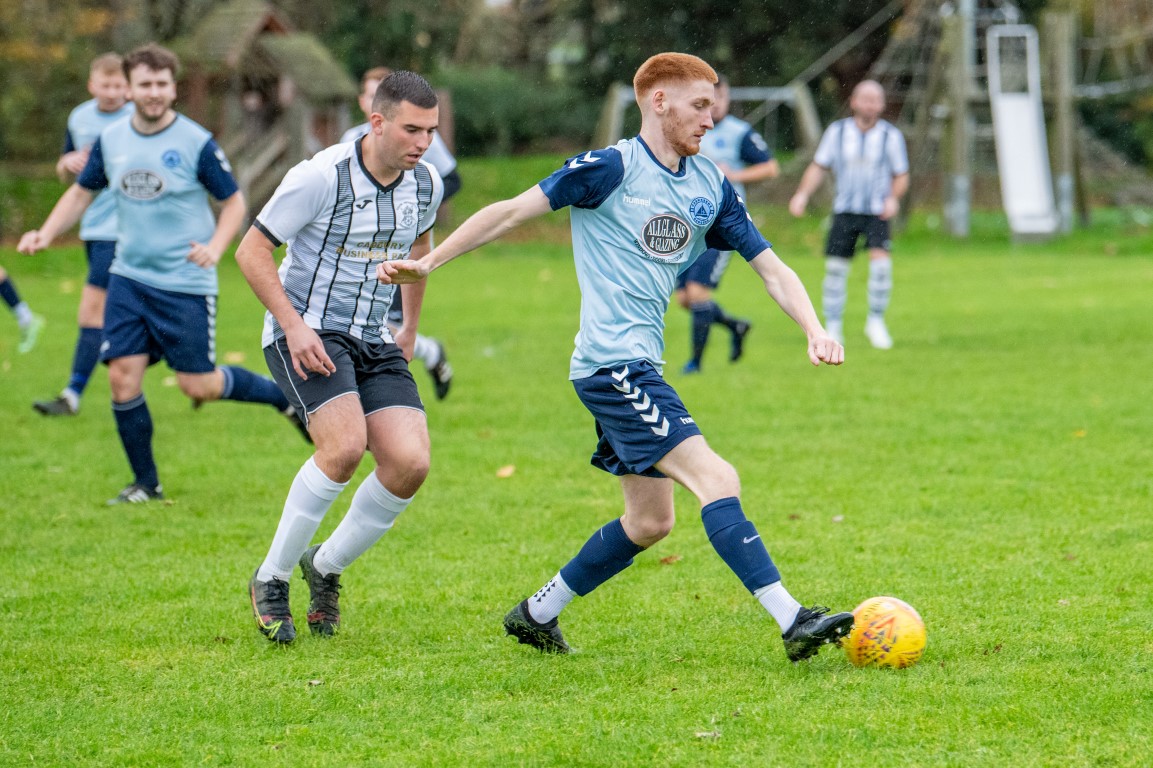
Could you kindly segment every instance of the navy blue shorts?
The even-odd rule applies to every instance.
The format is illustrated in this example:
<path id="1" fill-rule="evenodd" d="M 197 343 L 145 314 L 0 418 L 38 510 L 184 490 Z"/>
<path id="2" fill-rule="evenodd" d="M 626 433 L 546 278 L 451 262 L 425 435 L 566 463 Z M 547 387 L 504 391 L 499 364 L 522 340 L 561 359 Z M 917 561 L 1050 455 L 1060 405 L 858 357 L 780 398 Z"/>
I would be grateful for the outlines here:
<path id="1" fill-rule="evenodd" d="M 859 238 L 864 235 L 867 249 L 891 250 L 890 229 L 889 221 L 880 219 L 879 216 L 867 214 L 840 213 L 834 214 L 826 245 L 826 256 L 849 258 L 854 256 Z"/>
<path id="2" fill-rule="evenodd" d="M 150 366 L 163 358 L 174 371 L 182 373 L 208 373 L 215 370 L 215 331 L 216 297 L 181 293 L 158 289 L 114 273 L 109 280 L 100 358 L 103 362 L 133 355 L 148 354 Z"/>
<path id="3" fill-rule="evenodd" d="M 692 265 L 677 277 L 676 289 L 683 289 L 688 281 L 700 284 L 714 290 L 717 288 L 731 257 L 731 252 L 714 249 L 708 249 L 698 257 Z"/>
<path id="4" fill-rule="evenodd" d="M 382 341 L 370 343 L 340 331 L 319 331 L 318 335 L 337 370 L 328 377 L 309 370 L 307 380 L 302 380 L 293 368 L 286 340 L 281 337 L 264 349 L 266 361 L 273 378 L 298 414 L 303 414 L 306 425 L 309 416 L 331 400 L 352 393 L 357 393 L 366 416 L 386 408 L 403 407 L 424 411 L 417 387 L 399 345 Z"/>
<path id="5" fill-rule="evenodd" d="M 676 392 L 647 360 L 640 360 L 612 369 L 601 369 L 591 376 L 573 381 L 578 396 L 594 417 L 599 441 L 591 460 L 593 465 L 614 475 L 641 475 L 649 477 L 666 477 L 653 466 L 684 440 L 701 433 Z"/>
<path id="6" fill-rule="evenodd" d="M 115 241 L 94 240 L 85 242 L 88 265 L 88 273 L 86 282 L 92 286 L 107 290 L 110 277 L 109 269 L 114 259 L 116 243 Z"/>

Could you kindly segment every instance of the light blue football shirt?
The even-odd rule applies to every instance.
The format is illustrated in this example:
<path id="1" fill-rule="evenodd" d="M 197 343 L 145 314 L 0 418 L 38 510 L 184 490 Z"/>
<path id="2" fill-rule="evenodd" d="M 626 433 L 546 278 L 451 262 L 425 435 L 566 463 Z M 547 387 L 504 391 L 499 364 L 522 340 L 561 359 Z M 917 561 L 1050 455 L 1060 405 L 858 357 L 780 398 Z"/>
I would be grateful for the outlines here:
<path id="1" fill-rule="evenodd" d="M 96 99 L 91 99 L 74 108 L 68 118 L 63 154 L 77 150 L 91 148 L 104 128 L 119 120 L 134 114 L 135 108 L 133 102 L 127 102 L 119 109 L 112 112 L 104 112 L 100 110 Z M 117 224 L 114 197 L 106 191 L 97 195 L 82 217 L 80 225 L 80 238 L 86 241 L 112 241 L 116 239 Z"/>
<path id="2" fill-rule="evenodd" d="M 754 130 L 750 124 L 732 115 L 726 115 L 709 130 L 701 140 L 700 152 L 715 162 L 737 170 L 771 160 L 773 156 L 763 138 Z M 744 185 L 739 182 L 731 182 L 742 199 L 745 195 Z"/>
<path id="3" fill-rule="evenodd" d="M 129 120 L 120 121 L 103 130 L 77 183 L 90 190 L 108 189 L 114 196 L 118 218 L 117 249 L 111 272 L 163 290 L 199 295 L 217 295 L 217 269 L 200 267 L 188 260 L 191 242 L 207 243 L 215 232 L 216 220 L 207 197 L 209 193 L 218 200 L 226 199 L 239 190 L 227 161 L 208 130 L 179 114 L 174 122 L 162 131 L 147 136 L 136 131 Z"/>
<path id="4" fill-rule="evenodd" d="M 664 319 L 677 276 L 708 247 L 738 251 L 749 261 L 770 246 L 753 224 L 734 189 L 714 163 L 699 155 L 683 158 L 676 173 L 659 163 L 639 136 L 612 146 L 575 156 L 539 184 L 554 210 L 571 205 L 571 225 L 575 264 L 582 297 L 579 328 L 570 365 L 570 379 L 586 378 L 601 369 L 640 359 L 647 360 L 659 369 L 663 366 Z"/>

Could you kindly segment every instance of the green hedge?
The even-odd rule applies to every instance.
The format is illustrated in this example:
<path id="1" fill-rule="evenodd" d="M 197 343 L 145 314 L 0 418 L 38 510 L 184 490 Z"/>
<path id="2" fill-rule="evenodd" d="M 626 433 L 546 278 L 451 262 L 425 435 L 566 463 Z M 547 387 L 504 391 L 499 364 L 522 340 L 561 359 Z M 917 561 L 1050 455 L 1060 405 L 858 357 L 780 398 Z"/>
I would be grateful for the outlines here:
<path id="1" fill-rule="evenodd" d="M 457 154 L 461 156 L 479 156 L 506 155 L 530 152 L 574 152 L 586 147 L 594 131 L 601 107 L 600 102 L 592 102 L 568 86 L 538 81 L 509 70 L 492 67 L 471 70 L 441 69 L 435 79 L 437 87 L 448 89 L 452 94 L 454 133 Z"/>

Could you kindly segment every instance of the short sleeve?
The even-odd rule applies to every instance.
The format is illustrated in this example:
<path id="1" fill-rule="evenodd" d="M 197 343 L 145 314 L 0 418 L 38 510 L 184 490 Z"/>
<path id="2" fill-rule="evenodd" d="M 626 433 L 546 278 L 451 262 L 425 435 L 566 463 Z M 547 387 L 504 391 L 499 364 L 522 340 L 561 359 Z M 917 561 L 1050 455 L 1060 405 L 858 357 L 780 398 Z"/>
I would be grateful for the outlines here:
<path id="1" fill-rule="evenodd" d="M 254 224 L 277 246 L 293 237 L 322 212 L 328 203 L 329 187 L 320 173 L 307 161 L 302 161 L 288 172 L 270 199 L 258 215 Z"/>
<path id="2" fill-rule="evenodd" d="M 750 130 L 742 139 L 740 150 L 740 160 L 748 166 L 757 165 L 772 160 L 773 155 L 764 139 L 756 131 Z"/>
<path id="3" fill-rule="evenodd" d="M 75 151 L 77 148 L 74 141 L 71 130 L 67 129 L 65 133 L 65 139 L 61 155 Z"/>
<path id="4" fill-rule="evenodd" d="M 623 156 L 616 148 L 606 148 L 587 152 L 568 159 L 562 167 L 540 182 L 539 186 L 548 199 L 553 211 L 570 205 L 582 208 L 595 208 L 605 201 L 611 192 L 622 182 L 624 174 Z"/>
<path id="5" fill-rule="evenodd" d="M 728 180 L 723 181 L 723 193 L 719 212 L 713 224 L 706 233 L 705 246 L 724 251 L 737 250 L 748 262 L 771 246 L 753 223 L 744 204 Z"/>
<path id="6" fill-rule="evenodd" d="M 837 123 L 833 123 L 824 132 L 813 159 L 813 162 L 826 169 L 831 167 L 835 163 L 838 148 L 836 145 L 836 138 L 842 134 L 842 128 Z"/>
<path id="7" fill-rule="evenodd" d="M 211 137 L 202 148 L 198 162 L 197 178 L 213 197 L 219 200 L 225 200 L 237 192 L 239 188 L 232 174 L 230 165 L 223 152 Z"/>
<path id="8" fill-rule="evenodd" d="M 106 174 L 103 159 L 101 140 L 98 138 L 92 146 L 86 165 L 77 178 L 76 183 L 87 190 L 96 191 L 107 188 L 109 184 Z"/>
<path id="9" fill-rule="evenodd" d="M 899 130 L 894 128 L 890 133 L 887 150 L 889 155 L 889 164 L 892 170 L 893 175 L 901 175 L 909 172 L 909 165 L 905 140 L 902 134 Z"/>

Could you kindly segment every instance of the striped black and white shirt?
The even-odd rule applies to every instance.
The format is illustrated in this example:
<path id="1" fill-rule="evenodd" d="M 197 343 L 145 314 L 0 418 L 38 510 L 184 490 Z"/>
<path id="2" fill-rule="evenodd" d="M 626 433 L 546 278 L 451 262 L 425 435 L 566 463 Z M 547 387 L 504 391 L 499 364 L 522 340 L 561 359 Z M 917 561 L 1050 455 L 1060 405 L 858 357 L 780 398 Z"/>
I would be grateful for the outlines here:
<path id="1" fill-rule="evenodd" d="M 275 244 L 287 243 L 287 253 L 278 272 L 288 298 L 308 326 L 316 330 L 338 330 L 367 341 L 394 341 L 384 322 L 397 286 L 378 283 L 375 272 L 382 261 L 408 258 L 414 242 L 433 227 L 443 193 L 443 183 L 435 168 L 422 160 L 412 171 L 405 171 L 392 183 L 384 187 L 365 170 L 359 141 L 331 146 L 291 169 L 253 224 Z M 270 313 L 266 313 L 262 343 L 266 347 L 285 334 Z"/>
<path id="2" fill-rule="evenodd" d="M 883 211 L 884 199 L 891 193 L 893 177 L 909 172 L 909 165 L 905 141 L 899 129 L 883 119 L 863 133 L 851 117 L 834 122 L 826 129 L 814 157 L 815 164 L 832 171 L 836 179 L 836 193 L 833 206 L 834 213 L 879 214 Z"/>

